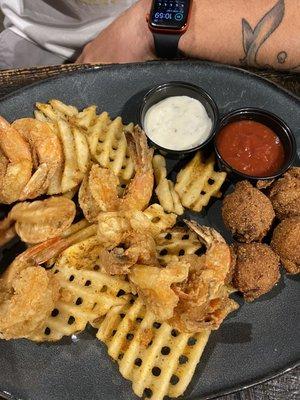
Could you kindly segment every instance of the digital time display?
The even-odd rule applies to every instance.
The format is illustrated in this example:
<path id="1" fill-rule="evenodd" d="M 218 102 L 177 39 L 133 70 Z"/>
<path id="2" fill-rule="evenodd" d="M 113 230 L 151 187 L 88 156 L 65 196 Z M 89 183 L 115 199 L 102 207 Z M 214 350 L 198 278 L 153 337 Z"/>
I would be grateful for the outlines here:
<path id="1" fill-rule="evenodd" d="M 151 12 L 150 19 L 151 26 L 155 27 L 160 28 L 180 29 L 186 25 L 187 19 L 190 4 L 190 0 L 155 0 L 153 4 Z"/>

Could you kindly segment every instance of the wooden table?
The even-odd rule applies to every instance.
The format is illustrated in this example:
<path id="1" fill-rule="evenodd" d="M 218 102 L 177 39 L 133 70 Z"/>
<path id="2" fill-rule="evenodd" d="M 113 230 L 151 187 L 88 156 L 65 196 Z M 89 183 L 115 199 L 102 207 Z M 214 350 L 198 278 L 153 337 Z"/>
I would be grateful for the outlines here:
<path id="1" fill-rule="evenodd" d="M 245 390 L 229 395 L 218 398 L 218 400 L 298 400 L 300 397 L 300 366 L 287 373 L 267 382 Z M 86 70 L 94 67 L 90 65 L 78 65 L 71 64 L 55 66 L 13 70 L 6 70 L 0 71 L 0 97 L 28 84 L 50 77 L 78 70 Z M 254 71 L 259 75 L 269 79 L 300 97 L 300 74 L 280 73 L 276 73 L 268 71 Z"/>

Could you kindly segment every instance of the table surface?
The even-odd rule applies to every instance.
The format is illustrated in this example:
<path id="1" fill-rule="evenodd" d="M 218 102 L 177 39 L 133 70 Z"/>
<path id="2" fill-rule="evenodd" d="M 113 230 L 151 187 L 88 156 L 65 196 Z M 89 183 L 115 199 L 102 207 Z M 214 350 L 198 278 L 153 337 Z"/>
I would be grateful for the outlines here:
<path id="1" fill-rule="evenodd" d="M 298 400 L 300 397 L 300 366 L 287 373 L 265 383 L 240 391 L 236 393 L 218 398 L 218 400 Z M 54 76 L 65 74 L 73 71 L 90 69 L 96 67 L 87 64 L 81 65 L 68 64 L 64 65 L 12 70 L 6 70 L 0 71 L 0 98 L 5 95 L 28 84 Z M 285 73 L 283 72 L 264 71 L 252 70 L 257 74 L 272 81 L 300 97 L 300 74 Z"/>

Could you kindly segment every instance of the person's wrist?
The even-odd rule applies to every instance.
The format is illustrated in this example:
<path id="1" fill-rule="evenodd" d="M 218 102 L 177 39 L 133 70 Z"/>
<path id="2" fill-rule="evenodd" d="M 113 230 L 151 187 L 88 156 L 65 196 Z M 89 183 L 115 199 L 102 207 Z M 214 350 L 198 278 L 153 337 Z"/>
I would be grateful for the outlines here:
<path id="1" fill-rule="evenodd" d="M 193 42 L 195 46 L 195 40 L 196 20 L 195 22 L 196 9 L 198 6 L 198 2 L 199 1 L 195 0 L 192 2 L 192 6 L 190 10 L 189 21 L 188 27 L 186 31 L 181 37 L 179 41 L 178 48 L 180 52 L 181 53 L 185 56 L 188 57 L 188 56 L 192 56 L 193 50 Z"/>
<path id="2" fill-rule="evenodd" d="M 137 25 L 139 30 L 138 34 L 140 38 L 140 44 L 142 47 L 149 60 L 155 58 L 155 49 L 153 35 L 148 26 L 148 23 L 146 18 L 150 11 L 151 6 L 152 2 L 151 0 L 140 0 L 136 5 L 135 16 L 137 19 L 138 23 Z"/>

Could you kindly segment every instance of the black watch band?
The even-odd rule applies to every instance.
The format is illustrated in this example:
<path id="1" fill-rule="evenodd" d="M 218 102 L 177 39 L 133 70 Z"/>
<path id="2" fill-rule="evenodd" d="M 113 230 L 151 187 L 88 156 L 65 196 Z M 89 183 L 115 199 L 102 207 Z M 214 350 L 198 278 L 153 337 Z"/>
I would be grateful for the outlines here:
<path id="1" fill-rule="evenodd" d="M 181 36 L 180 34 L 169 34 L 163 33 L 153 32 L 154 42 L 157 56 L 161 58 L 174 58 L 178 56 L 178 46 L 179 40 Z"/>

